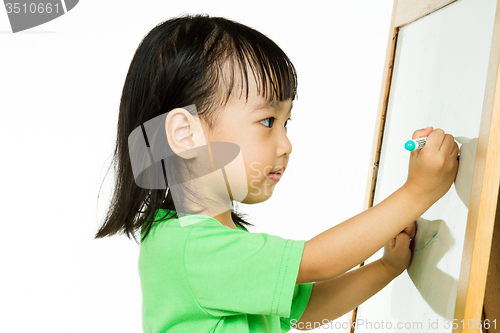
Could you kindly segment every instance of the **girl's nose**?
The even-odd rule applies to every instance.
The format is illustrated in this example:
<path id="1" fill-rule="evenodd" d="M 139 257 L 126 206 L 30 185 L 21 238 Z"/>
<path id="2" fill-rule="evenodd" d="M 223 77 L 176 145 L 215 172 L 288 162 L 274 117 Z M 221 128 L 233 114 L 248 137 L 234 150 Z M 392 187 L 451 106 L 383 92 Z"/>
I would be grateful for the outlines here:
<path id="1" fill-rule="evenodd" d="M 284 135 L 280 136 L 280 140 L 277 147 L 277 156 L 281 156 L 287 154 L 285 155 L 290 155 L 292 151 L 292 147 L 291 143 L 286 134 L 285 132 Z"/>

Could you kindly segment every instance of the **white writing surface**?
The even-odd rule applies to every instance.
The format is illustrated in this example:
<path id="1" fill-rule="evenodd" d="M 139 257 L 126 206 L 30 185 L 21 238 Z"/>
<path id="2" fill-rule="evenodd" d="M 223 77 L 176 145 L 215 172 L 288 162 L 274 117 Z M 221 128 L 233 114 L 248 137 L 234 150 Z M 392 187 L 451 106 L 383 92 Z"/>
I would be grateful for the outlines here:
<path id="1" fill-rule="evenodd" d="M 476 139 L 479 132 L 497 0 L 460 0 L 401 28 L 398 35 L 385 127 L 382 141 L 380 162 L 375 191 L 374 205 L 380 202 L 405 183 L 408 171 L 409 153 L 404 148 L 404 143 L 410 139 L 414 131 L 429 126 L 440 128 L 456 137 Z M 435 204 L 418 220 L 419 226 L 413 260 L 410 268 L 374 296 L 359 307 L 356 324 L 356 332 L 451 332 L 464 240 L 468 210 L 463 194 L 459 197 L 454 184 L 447 194 Z M 382 249 L 366 261 L 366 264 L 382 257 Z"/>

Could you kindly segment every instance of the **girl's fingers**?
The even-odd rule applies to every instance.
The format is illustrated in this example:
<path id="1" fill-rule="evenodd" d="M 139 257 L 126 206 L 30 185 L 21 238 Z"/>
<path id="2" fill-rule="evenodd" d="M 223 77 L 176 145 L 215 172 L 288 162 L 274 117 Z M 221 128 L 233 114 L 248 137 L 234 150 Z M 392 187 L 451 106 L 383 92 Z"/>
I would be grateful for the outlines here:
<path id="1" fill-rule="evenodd" d="M 433 131 L 433 127 L 426 127 L 428 128 L 418 130 L 413 133 L 412 139 L 417 139 L 422 137 L 426 137 Z"/>
<path id="2" fill-rule="evenodd" d="M 412 139 L 417 139 L 423 137 L 427 137 L 433 131 L 433 127 L 426 127 L 428 128 L 418 130 L 413 133 Z M 417 157 L 420 153 L 420 149 L 415 149 L 417 150 L 413 150 L 410 154 L 410 156 L 413 156 L 413 158 Z"/>
<path id="3" fill-rule="evenodd" d="M 415 237 L 416 233 L 416 224 L 414 221 L 414 224 L 410 233 L 409 234 L 410 238 L 413 239 Z"/>
<path id="4" fill-rule="evenodd" d="M 395 238 L 391 239 L 391 240 L 389 244 L 390 248 L 393 249 L 395 247 L 396 243 L 396 238 Z"/>
<path id="5" fill-rule="evenodd" d="M 439 148 L 445 152 L 450 152 L 454 149 L 454 145 L 456 145 L 456 144 L 452 135 L 448 134 L 446 134 L 443 141 L 441 147 Z"/>
<path id="6" fill-rule="evenodd" d="M 442 145 L 444 140 L 445 140 L 445 132 L 441 129 L 437 129 L 433 131 L 433 132 L 429 134 L 424 148 L 422 149 L 431 148 L 434 150 L 439 150 Z"/>
<path id="7" fill-rule="evenodd" d="M 405 228 L 402 232 L 404 232 L 409 235 L 410 238 L 413 238 L 415 236 L 416 232 L 416 221 L 414 221 L 414 222 Z"/>
<path id="8" fill-rule="evenodd" d="M 455 141 L 454 144 L 454 145 L 451 152 L 451 155 L 458 155 L 459 149 L 458 145 Z"/>
<path id="9" fill-rule="evenodd" d="M 399 249 L 400 248 L 405 249 L 403 248 L 408 248 L 410 244 L 410 236 L 407 234 L 403 232 L 399 234 L 398 234 L 396 238 L 395 247 L 395 249 Z"/>

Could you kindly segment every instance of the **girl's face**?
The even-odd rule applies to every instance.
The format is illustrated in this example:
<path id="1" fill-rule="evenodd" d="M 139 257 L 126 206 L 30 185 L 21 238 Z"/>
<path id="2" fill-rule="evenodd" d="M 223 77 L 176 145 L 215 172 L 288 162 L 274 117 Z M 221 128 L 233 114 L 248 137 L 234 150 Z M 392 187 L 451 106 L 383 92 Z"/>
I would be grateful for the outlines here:
<path id="1" fill-rule="evenodd" d="M 221 116 L 218 121 L 213 134 L 208 136 L 208 141 L 215 142 L 231 142 L 236 144 L 240 147 L 245 166 L 248 190 L 248 194 L 242 203 L 251 204 L 262 202 L 269 199 L 278 181 L 272 179 L 268 174 L 277 171 L 280 167 L 287 168 L 288 160 L 292 150 L 292 146 L 287 136 L 287 121 L 291 117 L 292 101 L 288 100 L 282 102 L 278 101 L 271 102 L 258 95 L 255 80 L 250 71 L 248 79 L 249 86 L 248 102 L 246 102 L 244 92 L 239 96 L 240 87 L 236 87 L 229 101 L 221 111 Z"/>

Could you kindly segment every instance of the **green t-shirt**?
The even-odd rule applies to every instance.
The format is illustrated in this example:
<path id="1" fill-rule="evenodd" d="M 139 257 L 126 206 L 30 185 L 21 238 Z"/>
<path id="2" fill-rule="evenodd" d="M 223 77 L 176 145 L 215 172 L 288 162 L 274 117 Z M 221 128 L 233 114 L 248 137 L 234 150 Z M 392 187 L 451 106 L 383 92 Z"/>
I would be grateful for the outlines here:
<path id="1" fill-rule="evenodd" d="M 201 215 L 190 215 L 180 218 L 173 218 L 175 211 L 160 209 L 145 240 L 141 244 L 138 264 L 143 300 L 142 308 L 143 324 L 143 332 L 162 332 L 177 333 L 196 332 L 233 333 L 288 332 L 293 324 L 300 319 L 309 301 L 313 284 L 307 283 L 295 285 L 305 242 L 287 239 L 263 233 L 251 233 L 238 225 L 238 230 L 231 229 L 213 218 Z M 165 221 L 157 221 L 166 214 L 173 217 Z"/>

